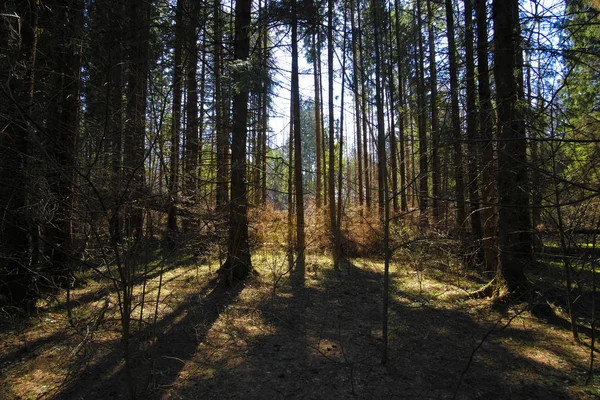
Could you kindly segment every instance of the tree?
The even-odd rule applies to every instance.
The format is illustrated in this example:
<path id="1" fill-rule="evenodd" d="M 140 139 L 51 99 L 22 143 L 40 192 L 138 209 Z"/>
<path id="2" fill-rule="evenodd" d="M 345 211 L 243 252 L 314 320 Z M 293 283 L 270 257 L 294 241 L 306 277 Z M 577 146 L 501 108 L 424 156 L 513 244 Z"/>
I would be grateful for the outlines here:
<path id="1" fill-rule="evenodd" d="M 364 199 L 363 174 L 363 167 L 361 127 L 361 113 L 360 100 L 359 79 L 360 75 L 358 59 L 358 41 L 357 26 L 355 22 L 355 12 L 357 0 L 350 0 L 350 9 L 351 27 L 353 34 L 351 35 L 352 47 L 352 63 L 353 67 L 352 80 L 352 85 L 355 107 L 354 111 L 356 127 L 356 145 L 357 157 L 356 155 L 357 174 L 358 182 L 357 181 L 359 203 L 362 207 Z"/>
<path id="2" fill-rule="evenodd" d="M 519 0 L 494 0 L 492 11 L 494 26 L 494 75 L 496 84 L 498 117 L 497 122 L 498 152 L 498 172 L 497 181 L 499 197 L 499 215 L 498 230 L 501 274 L 509 291 L 515 294 L 523 293 L 529 286 L 524 273 L 524 267 L 532 262 L 531 223 L 529 213 L 529 197 L 527 171 L 527 148 L 523 115 L 522 78 L 522 49 L 519 20 Z"/>
<path id="3" fill-rule="evenodd" d="M 441 134 L 439 126 L 438 97 L 438 89 L 437 66 L 435 42 L 434 11 L 430 0 L 427 0 L 428 22 L 429 58 L 430 80 L 431 133 L 430 133 L 432 145 L 431 154 L 432 162 L 432 216 L 435 223 L 439 222 L 440 218 L 441 182 L 441 171 L 439 151 Z"/>
<path id="4" fill-rule="evenodd" d="M 454 169 L 455 191 L 456 205 L 457 209 L 456 214 L 456 228 L 459 233 L 464 229 L 463 225 L 466 219 L 466 215 L 464 193 L 464 185 L 462 139 L 460 123 L 459 94 L 458 79 L 458 66 L 457 61 L 454 20 L 454 12 L 451 0 L 445 0 L 447 30 L 448 50 L 449 54 L 451 109 L 451 128 L 453 143 L 453 155 Z"/>
<path id="5" fill-rule="evenodd" d="M 299 83 L 298 56 L 298 17 L 296 0 L 292 0 L 291 4 L 292 12 L 292 70 L 291 83 L 293 127 L 294 131 L 294 140 L 295 144 L 294 149 L 294 171 L 296 214 L 296 250 L 297 254 L 296 265 L 296 273 L 302 276 L 304 275 L 304 252 L 305 248 L 304 227 L 304 211 L 302 153 L 300 106 Z"/>
<path id="6" fill-rule="evenodd" d="M 475 6 L 477 25 L 477 48 L 478 70 L 479 129 L 481 158 L 482 192 L 482 202 L 484 262 L 488 270 L 497 271 L 498 267 L 497 224 L 497 213 L 496 204 L 497 200 L 496 187 L 496 166 L 494 152 L 493 134 L 495 118 L 491 100 L 488 58 L 488 39 L 487 8 L 485 0 L 476 0 Z"/>
<path id="7" fill-rule="evenodd" d="M 424 47 L 421 33 L 422 31 L 422 23 L 421 19 L 422 13 L 421 0 L 416 0 L 415 18 L 417 22 L 418 48 L 415 52 L 417 71 L 417 98 L 419 157 L 419 199 L 420 221 L 421 228 L 424 229 L 428 226 L 428 198 L 429 194 L 428 183 L 428 174 L 429 164 L 428 164 L 426 119 L 425 100 L 424 55 Z"/>
<path id="8" fill-rule="evenodd" d="M 253 272 L 248 236 L 247 192 L 246 183 L 246 150 L 249 88 L 244 80 L 247 78 L 247 63 L 250 53 L 251 15 L 252 0 L 236 0 L 235 15 L 234 60 L 237 68 L 234 73 L 235 93 L 233 97 L 233 123 L 231 153 L 231 196 L 229 216 L 229 234 L 227 259 L 221 268 L 221 282 L 228 286 L 247 278 Z"/>
<path id="9" fill-rule="evenodd" d="M 334 59 L 333 24 L 334 16 L 334 0 L 328 0 L 327 48 L 328 50 L 328 93 L 329 127 L 328 131 L 329 137 L 328 183 L 329 189 L 328 193 L 329 197 L 329 212 L 330 230 L 332 238 L 334 267 L 338 269 L 339 265 L 340 254 L 337 254 L 337 235 L 336 209 L 335 198 L 335 149 L 334 136 L 335 128 L 334 124 L 335 120 L 334 115 L 334 67 L 333 63 Z"/>
<path id="10" fill-rule="evenodd" d="M 383 42 L 381 37 L 382 21 L 381 15 L 383 12 L 378 1 L 373 1 L 371 6 L 373 14 L 374 28 L 375 67 L 375 85 L 376 93 L 375 98 L 377 113 L 377 143 L 378 165 L 378 207 L 379 215 L 383 220 L 385 202 L 384 181 L 388 177 L 384 174 L 386 161 L 385 152 L 385 128 L 382 83 L 381 77 L 382 73 L 382 59 L 380 45 Z"/>
<path id="11" fill-rule="evenodd" d="M 221 4 L 220 0 L 215 0 L 213 12 L 214 58 L 214 96 L 216 143 L 216 167 L 217 171 L 216 178 L 216 209 L 217 213 L 224 213 L 228 198 L 228 188 L 226 175 L 227 171 L 227 148 L 228 136 L 223 115 L 225 106 L 225 100 L 223 95 L 222 80 L 221 76 L 223 72 L 222 65 L 222 25 L 224 24 L 221 17 Z"/>
<path id="12" fill-rule="evenodd" d="M 398 114 L 399 142 L 400 146 L 399 151 L 400 192 L 401 204 L 401 211 L 407 211 L 408 209 L 406 194 L 405 145 L 405 137 L 404 133 L 405 125 L 405 116 L 404 81 L 403 66 L 404 44 L 402 40 L 400 18 L 400 11 L 399 0 L 394 0 L 395 16 L 395 29 L 396 35 L 397 57 L 398 94 Z M 394 193 L 394 197 L 398 194 Z"/>
<path id="13" fill-rule="evenodd" d="M 474 50 L 473 45 L 474 41 L 473 24 L 473 0 L 464 0 L 465 28 L 465 38 L 466 86 L 466 109 L 465 109 L 467 121 L 466 131 L 468 142 L 468 179 L 471 231 L 476 240 L 480 241 L 482 237 L 482 229 L 480 211 L 478 166 L 477 131 L 477 118 L 476 105 L 477 95 L 475 83 L 475 73 Z"/>
<path id="14" fill-rule="evenodd" d="M 321 92 L 319 74 L 319 68 L 321 61 L 320 56 L 320 52 L 317 48 L 317 32 L 312 32 L 312 38 L 311 57 L 313 61 L 313 72 L 315 101 L 315 137 L 316 159 L 316 182 L 315 197 L 316 207 L 320 209 L 322 201 L 322 182 L 323 176 L 321 172 L 322 170 L 322 153 L 321 151 L 323 139 L 323 133 L 321 129 L 322 125 L 320 121 L 322 120 L 321 99 Z"/>
<path id="15" fill-rule="evenodd" d="M 0 4 L 0 34 L 3 38 L 0 49 L 4 56 L 0 60 L 0 107 L 7 123 L 3 125 L 0 141 L 0 149 L 3 159 L 0 163 L 0 211 L 3 221 L 0 225 L 0 236 L 1 240 L 0 255 L 0 296 L 11 305 L 28 308 L 36 296 L 31 286 L 35 278 L 28 267 L 28 246 L 26 209 L 27 203 L 27 159 L 29 151 L 28 139 L 29 129 L 28 112 L 33 99 L 35 80 L 34 76 L 39 2 L 35 2 L 21 2 L 17 4 L 4 3 Z"/>
<path id="16" fill-rule="evenodd" d="M 126 39 L 127 69 L 127 98 L 124 146 L 124 172 L 123 181 L 127 187 L 127 217 L 125 223 L 125 231 L 127 236 L 137 241 L 142 238 L 143 230 L 143 208 L 141 202 L 144 197 L 145 185 L 145 150 L 146 116 L 149 66 L 150 6 L 146 0 L 137 0 L 127 3 L 127 16 L 130 26 L 129 35 Z"/>
<path id="17" fill-rule="evenodd" d="M 185 136 L 186 143 L 184 156 L 185 158 L 185 194 L 188 201 L 192 201 L 196 199 L 196 193 L 198 189 L 198 181 L 199 173 L 198 169 L 199 159 L 199 153 L 201 146 L 201 141 L 199 137 L 200 125 L 198 114 L 198 83 L 197 76 L 198 52 L 197 39 L 198 41 L 199 11 L 199 3 L 192 0 L 189 10 L 189 15 L 186 27 L 185 43 L 186 75 L 186 90 L 187 94 L 186 113 L 187 122 Z M 185 232 L 189 231 L 191 227 L 191 221 L 187 217 L 182 225 Z M 202 76 L 202 86 L 205 80 Z"/>
<path id="18" fill-rule="evenodd" d="M 170 168 L 169 191 L 169 199 L 167 215 L 167 234 L 169 245 L 175 245 L 175 240 L 174 236 L 178 229 L 177 218 L 177 210 L 176 206 L 179 187 L 179 160 L 182 95 L 183 61 L 183 45 L 185 32 L 183 17 L 184 10 L 183 4 L 183 0 L 178 0 L 176 4 L 174 49 L 173 66 L 173 92 L 172 111 L 171 134 Z"/>

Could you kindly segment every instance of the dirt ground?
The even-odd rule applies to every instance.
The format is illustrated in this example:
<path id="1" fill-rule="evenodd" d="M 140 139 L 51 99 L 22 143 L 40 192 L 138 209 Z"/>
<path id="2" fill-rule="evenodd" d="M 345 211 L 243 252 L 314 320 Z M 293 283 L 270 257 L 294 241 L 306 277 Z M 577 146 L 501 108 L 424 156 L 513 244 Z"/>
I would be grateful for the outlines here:
<path id="1" fill-rule="evenodd" d="M 154 306 L 149 305 L 133 333 L 133 371 L 138 399 L 524 399 L 583 399 L 600 397 L 600 381 L 594 377 L 585 387 L 590 357 L 589 345 L 575 341 L 559 308 L 551 323 L 533 316 L 525 304 L 494 305 L 490 300 L 469 299 L 464 295 L 482 284 L 467 273 L 440 262 L 426 266 L 405 262 L 392 265 L 392 284 L 389 311 L 388 363 L 382 365 L 382 262 L 354 259 L 335 271 L 326 257 L 309 256 L 304 279 L 285 275 L 285 261 L 263 254 L 253 260 L 261 275 L 234 290 L 221 290 L 215 286 L 214 266 L 173 266 L 165 272 L 157 321 L 153 321 Z M 0 330 L 0 399 L 126 399 L 116 296 L 101 285 L 90 284 L 74 291 L 73 328 L 68 323 L 63 304 L 49 300 L 32 318 L 3 318 Z M 156 294 L 157 276 L 149 282 L 147 302 Z"/>

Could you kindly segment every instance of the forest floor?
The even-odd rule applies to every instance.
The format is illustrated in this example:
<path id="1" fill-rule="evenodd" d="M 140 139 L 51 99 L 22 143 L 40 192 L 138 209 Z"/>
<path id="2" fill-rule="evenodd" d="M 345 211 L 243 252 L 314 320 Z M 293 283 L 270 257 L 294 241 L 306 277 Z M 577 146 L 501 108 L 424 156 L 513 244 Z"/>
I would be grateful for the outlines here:
<path id="1" fill-rule="evenodd" d="M 305 277 L 288 278 L 285 257 L 262 251 L 252 259 L 260 275 L 234 290 L 223 290 L 215 285 L 215 266 L 196 265 L 195 260 L 174 263 L 164 270 L 157 321 L 153 321 L 154 306 L 147 305 L 141 322 L 133 325 L 133 374 L 139 398 L 150 399 L 576 399 L 600 398 L 600 380 L 594 377 L 585 387 L 590 355 L 589 345 L 573 340 L 565 315 L 553 305 L 556 315 L 548 322 L 532 315 L 525 304 L 495 304 L 485 299 L 471 299 L 465 294 L 480 287 L 483 282 L 467 270 L 441 260 L 400 257 L 391 267 L 392 288 L 390 292 L 388 362 L 382 366 L 381 294 L 383 262 L 358 258 L 345 263 L 335 272 L 328 257 L 310 255 L 307 260 Z M 73 326 L 69 325 L 63 303 L 49 300 L 32 318 L 4 318 L 0 330 L 0 399 L 119 399 L 127 397 L 120 341 L 117 296 L 106 287 L 92 282 L 73 290 Z M 157 294 L 158 275 L 148 281 L 146 301 Z"/>

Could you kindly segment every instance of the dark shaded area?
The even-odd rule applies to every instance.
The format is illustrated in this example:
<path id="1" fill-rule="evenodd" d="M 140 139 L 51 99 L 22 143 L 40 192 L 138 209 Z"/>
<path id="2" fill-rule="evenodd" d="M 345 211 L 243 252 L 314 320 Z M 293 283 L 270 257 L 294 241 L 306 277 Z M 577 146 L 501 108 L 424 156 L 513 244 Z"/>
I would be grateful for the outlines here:
<path id="1" fill-rule="evenodd" d="M 132 360 L 137 398 L 153 398 L 163 387 L 167 387 L 175 380 L 184 364 L 195 352 L 199 343 L 204 340 L 209 330 L 220 314 L 236 297 L 243 290 L 243 285 L 238 285 L 232 288 L 226 289 L 216 284 L 216 280 L 212 280 L 196 294 L 188 296 L 170 313 L 158 322 L 151 330 L 158 333 L 154 342 L 143 333 L 136 336 L 134 342 L 140 349 L 133 352 Z M 114 343 L 114 348 L 99 361 L 85 367 L 56 394 L 51 397 L 57 399 L 78 398 L 92 399 L 99 398 L 122 399 L 127 398 L 122 367 L 122 346 L 118 343 Z"/>
<path id="2" fill-rule="evenodd" d="M 380 365 L 381 275 L 368 267 L 347 263 L 340 272 L 308 267 L 306 286 L 293 284 L 297 277 L 291 277 L 289 285 L 280 288 L 275 302 L 265 301 L 253 309 L 272 325 L 269 332 L 255 337 L 236 331 L 237 339 L 245 342 L 240 364 L 233 366 L 226 360 L 211 361 L 210 356 L 202 357 L 203 362 L 182 380 L 177 380 L 167 398 L 204 399 L 238 398 L 251 399 L 279 398 L 326 399 L 361 398 L 370 399 L 437 399 L 452 398 L 463 371 L 464 375 L 457 399 L 495 398 L 527 399 L 536 398 L 574 398 L 565 388 L 578 382 L 572 367 L 580 362 L 573 353 L 546 344 L 536 332 L 514 328 L 515 321 L 507 326 L 477 319 L 465 309 L 443 309 L 421 297 L 405 291 L 397 292 L 398 300 L 390 302 L 390 350 L 389 365 Z M 568 368 L 554 368 L 518 354 L 502 343 L 507 338 L 519 345 L 547 350 L 570 363 Z M 473 351 L 491 330 L 486 340 L 477 351 L 469 368 L 465 369 Z M 514 375 L 517 370 L 527 371 L 517 380 Z M 310 279 L 318 279 L 318 286 L 311 286 Z"/>

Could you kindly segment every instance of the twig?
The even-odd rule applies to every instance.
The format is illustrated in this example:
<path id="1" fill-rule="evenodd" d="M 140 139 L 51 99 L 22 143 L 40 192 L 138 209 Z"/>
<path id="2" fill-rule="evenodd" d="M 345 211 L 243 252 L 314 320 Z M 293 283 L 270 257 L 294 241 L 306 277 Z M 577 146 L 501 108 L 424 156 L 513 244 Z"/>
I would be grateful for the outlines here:
<path id="1" fill-rule="evenodd" d="M 454 400 L 456 399 L 459 390 L 461 386 L 462 382 L 472 363 L 475 354 L 481 347 L 490 335 L 495 332 L 496 328 L 500 323 L 504 317 L 501 317 L 494 325 L 484 336 L 478 344 L 472 351 L 468 362 L 465 368 L 462 372 L 452 398 Z M 510 325 L 512 321 L 522 313 L 528 309 L 524 308 L 511 317 L 505 325 L 498 330 L 498 332 L 502 331 Z"/>

